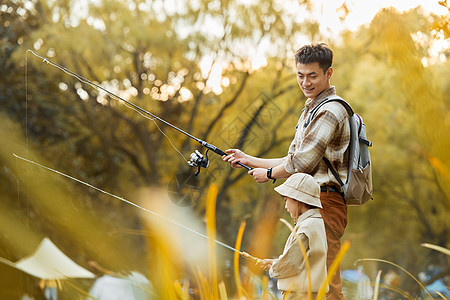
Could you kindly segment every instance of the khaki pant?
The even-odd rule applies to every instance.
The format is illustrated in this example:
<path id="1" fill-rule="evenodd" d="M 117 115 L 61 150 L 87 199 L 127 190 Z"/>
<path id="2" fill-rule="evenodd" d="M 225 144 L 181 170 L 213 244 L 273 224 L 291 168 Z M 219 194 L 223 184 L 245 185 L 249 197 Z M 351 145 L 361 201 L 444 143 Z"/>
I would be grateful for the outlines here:
<path id="1" fill-rule="evenodd" d="M 340 239 L 343 235 L 347 224 L 347 207 L 341 194 L 336 192 L 331 192 L 327 191 L 325 192 L 321 192 L 320 197 L 323 208 L 321 211 L 322 217 L 324 221 L 328 245 L 327 260 L 327 268 L 329 269 L 341 247 Z M 340 275 L 340 268 L 338 268 L 329 286 L 329 290 L 326 296 L 326 300 L 340 300 L 345 299 L 342 291 L 342 287 Z"/>

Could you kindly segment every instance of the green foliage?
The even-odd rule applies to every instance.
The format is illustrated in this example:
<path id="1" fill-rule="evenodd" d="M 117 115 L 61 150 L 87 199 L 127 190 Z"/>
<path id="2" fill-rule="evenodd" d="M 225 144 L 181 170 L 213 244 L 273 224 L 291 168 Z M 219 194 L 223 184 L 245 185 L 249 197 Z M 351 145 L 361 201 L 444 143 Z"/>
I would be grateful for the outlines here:
<path id="1" fill-rule="evenodd" d="M 379 13 L 368 30 L 364 29 L 359 33 L 347 36 L 345 45 L 358 44 L 362 39 L 367 46 L 361 47 L 355 56 L 363 58 L 355 64 L 351 84 L 344 94 L 363 115 L 368 126 L 368 133 L 374 144 L 372 155 L 374 171 L 375 200 L 363 208 L 351 208 L 350 213 L 350 221 L 346 236 L 355 240 L 352 246 L 358 249 L 354 252 L 350 251 L 349 263 L 358 257 L 385 257 L 404 266 L 411 266 L 409 270 L 417 273 L 432 262 L 442 265 L 446 265 L 446 258 L 410 245 L 419 245 L 419 241 L 427 241 L 447 247 L 450 227 L 448 216 L 450 199 L 445 187 L 448 180 L 431 162 L 430 157 L 436 157 L 448 167 L 447 148 L 449 127 L 447 122 L 441 122 L 448 117 L 448 106 L 441 92 L 448 87 L 448 83 L 441 82 L 436 74 L 445 70 L 447 63 L 424 68 L 420 60 L 427 51 L 427 45 L 416 45 L 410 36 L 418 31 L 426 32 L 428 23 L 416 21 L 420 16 L 416 10 L 404 15 L 400 15 L 391 9 Z M 387 245 L 388 240 L 397 241 Z M 380 29 L 389 27 L 389 31 Z"/>
<path id="2" fill-rule="evenodd" d="M 276 1 L 188 1 L 179 7 L 170 7 L 162 1 L 129 1 L 107 0 L 92 2 L 85 8 L 76 5 L 76 1 L 16 1 L 0 5 L 0 45 L 5 54 L 0 57 L 0 101 L 4 115 L 18 123 L 23 136 L 21 142 L 13 142 L 7 131 L 1 131 L 2 142 L 10 144 L 9 152 L 29 147 L 35 150 L 36 159 L 101 188 L 129 198 L 142 188 L 169 184 L 175 176 L 192 174 L 195 170 L 186 166 L 189 154 L 202 146 L 157 120 L 149 120 L 107 95 L 45 63 L 25 50 L 30 49 L 81 75 L 190 133 L 223 149 L 239 147 L 251 155 L 276 158 L 284 156 L 295 131 L 295 126 L 304 101 L 295 79 L 293 55 L 300 37 L 321 38 L 317 21 L 298 20 L 294 11 L 288 11 Z M 429 55 L 431 44 L 439 38 L 432 29 L 442 17 L 425 15 L 419 9 L 401 14 L 393 10 L 383 10 L 370 25 L 342 35 L 342 41 L 328 41 L 335 53 L 333 83 L 337 90 L 365 118 L 369 137 L 373 142 L 372 158 L 374 167 L 375 200 L 363 207 L 349 208 L 350 220 L 344 239 L 352 239 L 352 246 L 343 263 L 343 268 L 353 268 L 353 262 L 358 258 L 375 257 L 396 262 L 416 274 L 432 262 L 445 265 L 445 258 L 415 246 L 425 242 L 449 248 L 449 136 L 449 61 L 437 60 Z M 217 221 L 218 238 L 232 245 L 242 218 L 248 218 L 247 232 L 243 240 L 243 248 L 252 245 L 252 233 L 256 231 L 268 208 L 279 200 L 273 192 L 273 184 L 258 185 L 241 169 L 232 169 L 211 152 L 210 167 L 193 180 L 201 191 L 213 183 L 218 184 Z M 60 224 L 55 216 L 42 216 L 45 189 L 19 200 L 12 186 L 29 186 L 34 178 L 23 181 L 23 171 L 13 168 L 12 158 L 3 152 L 1 174 L 2 208 L 18 218 L 7 218 L 3 228 L 15 226 L 14 220 L 29 220 L 33 229 L 30 240 L 36 243 L 40 235 L 52 235 L 56 241 L 67 246 L 86 237 L 69 228 L 57 229 Z M 110 246 L 125 239 L 137 258 L 144 251 L 142 238 L 108 232 L 108 228 L 115 232 L 142 229 L 138 212 L 95 192 L 69 183 L 57 182 L 66 193 L 77 195 L 78 203 L 70 196 L 65 208 L 88 212 L 89 217 L 99 219 L 109 238 L 102 242 Z M 0 235 L 0 256 L 18 259 L 12 231 Z M 266 252 L 275 255 L 279 253 L 286 235 L 281 226 L 271 238 L 274 247 Z M 119 269 L 143 267 L 138 258 L 107 265 Z M 266 46 L 267 63 L 259 69 L 252 68 L 252 62 Z M 196 213 L 203 217 L 206 198 L 190 199 Z M 64 220 L 73 225 L 73 217 L 69 213 Z M 309 9 L 309 1 L 303 1 L 301 9 Z M 43 173 L 39 182 L 51 181 Z M 282 214 L 282 201 L 275 213 Z M 56 196 L 65 193 L 51 190 Z"/>

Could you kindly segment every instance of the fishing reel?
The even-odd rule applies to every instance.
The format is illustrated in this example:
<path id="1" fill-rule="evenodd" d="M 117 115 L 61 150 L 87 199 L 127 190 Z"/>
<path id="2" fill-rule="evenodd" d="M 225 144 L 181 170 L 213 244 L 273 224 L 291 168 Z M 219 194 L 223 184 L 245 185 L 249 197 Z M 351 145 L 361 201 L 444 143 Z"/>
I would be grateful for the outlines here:
<path id="1" fill-rule="evenodd" d="M 198 169 L 194 176 L 196 176 L 200 173 L 201 167 L 206 168 L 209 166 L 209 160 L 207 154 L 209 150 L 210 149 L 208 149 L 205 154 L 205 156 L 204 156 L 197 150 L 194 151 L 190 156 L 190 160 L 188 161 L 188 165 L 192 167 L 197 167 Z"/>

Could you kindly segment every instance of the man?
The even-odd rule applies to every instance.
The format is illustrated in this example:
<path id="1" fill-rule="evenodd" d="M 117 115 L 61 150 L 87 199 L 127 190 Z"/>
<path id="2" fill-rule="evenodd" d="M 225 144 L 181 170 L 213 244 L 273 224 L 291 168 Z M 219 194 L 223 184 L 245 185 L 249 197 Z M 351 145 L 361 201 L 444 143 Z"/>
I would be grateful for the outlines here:
<path id="1" fill-rule="evenodd" d="M 304 110 L 298 122 L 295 136 L 289 148 L 288 154 L 285 158 L 268 159 L 253 157 L 237 149 L 230 149 L 226 151 L 229 155 L 222 157 L 224 161 L 228 162 L 234 167 L 240 167 L 237 162 L 255 168 L 248 173 L 253 176 L 256 182 L 263 183 L 272 179 L 287 178 L 293 174 L 301 172 L 311 174 L 321 187 L 320 199 L 323 207 L 321 211 L 325 224 L 328 245 L 327 266 L 329 268 L 340 248 L 340 240 L 347 224 L 347 209 L 340 188 L 339 184 L 323 159 L 323 157 L 327 158 L 344 183 L 347 180 L 350 136 L 350 129 L 347 112 L 343 105 L 337 102 L 331 102 L 322 106 L 315 115 L 308 126 L 304 126 L 306 120 L 313 108 L 326 98 L 336 94 L 335 87 L 330 85 L 330 79 L 333 73 L 332 64 L 333 52 L 324 44 L 313 44 L 304 46 L 297 51 L 295 55 L 297 74 L 297 80 L 300 88 L 307 98 Z M 331 283 L 326 299 L 343 299 L 340 275 L 338 270 Z"/>

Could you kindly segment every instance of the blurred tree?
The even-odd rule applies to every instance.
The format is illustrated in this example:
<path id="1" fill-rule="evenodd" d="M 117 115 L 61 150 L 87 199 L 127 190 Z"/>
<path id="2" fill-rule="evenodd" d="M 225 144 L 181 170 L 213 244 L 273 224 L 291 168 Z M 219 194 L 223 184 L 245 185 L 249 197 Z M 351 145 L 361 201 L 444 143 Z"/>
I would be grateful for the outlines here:
<path id="1" fill-rule="evenodd" d="M 448 10 L 448 14 L 444 14 L 444 15 L 433 18 L 433 22 L 431 24 L 432 33 L 436 38 L 441 39 L 443 38 L 448 39 L 450 38 L 450 7 L 447 0 L 442 0 L 437 2 Z"/>
<path id="2" fill-rule="evenodd" d="M 238 147 L 254 155 L 270 157 L 284 156 L 304 104 L 293 73 L 293 53 L 305 36 L 316 41 L 323 39 L 316 22 L 299 19 L 299 10 L 308 9 L 309 2 L 271 1 L 188 1 L 175 5 L 168 1 L 129 1 L 107 0 L 92 2 L 61 0 L 57 1 L 14 1 L 0 5 L 1 46 L 6 51 L 0 58 L 0 102 L 3 110 L 25 128 L 30 148 L 37 148 L 41 159 L 51 161 L 48 165 L 131 200 L 138 188 L 171 183 L 177 176 L 184 178 L 196 171 L 185 164 L 189 154 L 201 146 L 156 120 L 148 120 L 105 94 L 46 64 L 25 50 L 30 48 L 179 127 L 221 148 Z M 433 43 L 442 38 L 436 26 L 439 16 L 425 16 L 419 9 L 402 14 L 386 9 L 376 17 L 370 26 L 342 35 L 342 40 L 331 46 L 335 53 L 333 84 L 365 119 L 374 147 L 372 152 L 374 167 L 375 200 L 363 207 L 350 208 L 350 221 L 346 236 L 354 242 L 345 264 L 352 265 L 360 257 L 381 257 L 399 263 L 416 274 L 430 262 L 441 258 L 420 247 L 420 243 L 428 242 L 449 248 L 448 189 L 448 121 L 449 62 L 429 53 Z M 244 170 L 231 169 L 212 153 L 210 167 L 193 180 L 199 189 L 215 182 L 220 186 L 217 218 L 219 239 L 232 244 L 241 218 L 248 213 L 253 214 L 253 222 L 249 221 L 243 247 L 253 244 L 247 240 L 274 198 L 271 184 L 255 185 Z M 145 250 L 144 241 L 118 232 L 141 228 L 136 210 L 96 192 L 70 183 L 64 187 L 78 195 L 62 210 L 88 211 L 84 225 L 88 228 L 91 215 L 108 228 L 106 246 L 119 244 L 130 251 L 122 263 L 142 267 L 138 259 Z M 68 248 L 82 238 L 63 234 L 73 234 L 74 216 L 84 219 L 78 214 L 61 218 L 69 224 L 58 232 L 57 213 L 46 217 L 38 203 L 43 199 L 34 193 L 25 200 L 19 197 L 19 211 L 26 207 L 29 226 L 45 234 L 52 233 Z M 13 164 L 10 160 L 0 172 L 4 211 L 15 205 L 16 196 L 10 187 L 17 184 Z M 116 267 L 117 249 L 99 260 L 108 267 Z M 188 201 L 202 216 L 205 204 L 193 197 Z M 95 234 L 96 240 L 86 241 L 91 248 L 100 240 Z M 2 254 L 9 253 L 5 243 L 0 243 Z M 449 58 L 448 50 L 438 55 Z"/>
<path id="3" fill-rule="evenodd" d="M 195 170 L 186 166 L 186 159 L 193 150 L 202 148 L 192 140 L 155 120 L 149 120 L 107 95 L 47 64 L 25 49 L 30 49 L 75 72 L 181 128 L 224 149 L 238 147 L 260 155 L 284 155 L 302 107 L 301 99 L 292 70 L 293 53 L 297 45 L 296 40 L 303 35 L 318 36 L 317 32 L 303 30 L 317 26 L 300 26 L 293 4 L 258 1 L 250 3 L 214 1 L 186 2 L 176 7 L 164 1 L 119 1 L 109 0 L 94 2 L 64 0 L 59 1 L 16 1 L 39 21 L 39 28 L 23 37 L 19 47 L 12 41 L 15 47 L 7 61 L 19 78 L 24 75 L 16 70 L 26 62 L 25 93 L 22 82 L 3 87 L 13 96 L 5 98 L 3 103 L 12 117 L 23 122 L 31 146 L 42 150 L 39 154 L 55 168 L 101 188 L 131 198 L 137 188 L 168 183 L 177 175 L 193 174 Z M 211 154 L 211 168 L 202 171 L 197 184 L 200 188 L 219 181 L 221 189 L 218 204 L 218 224 L 225 241 L 233 241 L 239 222 L 230 222 L 230 218 L 239 219 L 247 212 L 254 212 L 255 201 L 272 189 L 272 185 L 247 187 L 250 179 L 244 170 L 233 170 Z M 136 210 L 83 187 L 75 186 L 81 201 L 91 208 L 91 212 L 115 228 L 140 228 Z M 203 201 L 192 201 L 199 214 L 204 211 Z M 49 218 L 44 233 L 55 220 Z M 22 96 L 11 92 L 13 88 L 21 91 Z M 1 9 L 10 10 L 11 5 L 3 4 Z M 261 201 L 259 210 L 264 211 L 265 201 Z M 66 235 L 66 244 L 72 242 Z"/>
<path id="4" fill-rule="evenodd" d="M 206 1 L 175 8 L 158 1 L 150 4 L 142 1 L 121 2 L 105 1 L 81 8 L 77 1 L 63 1 L 50 4 L 35 5 L 45 25 L 24 46 L 33 47 L 59 63 L 152 112 L 185 130 L 204 139 L 213 140 L 228 127 L 230 113 L 249 106 L 245 116 L 232 125 L 241 137 L 233 141 L 243 148 L 250 130 L 258 124 L 257 119 L 268 110 L 268 106 L 289 92 L 296 92 L 293 77 L 287 83 L 282 75 L 286 73 L 285 54 L 294 49 L 291 43 L 286 43 L 280 36 L 298 35 L 299 31 L 289 19 L 283 20 L 281 8 L 269 3 L 242 4 L 212 1 Z M 75 154 L 73 160 L 62 162 L 64 169 L 86 171 L 83 177 L 120 190 L 119 175 L 131 176 L 138 186 L 167 182 L 184 162 L 171 147 L 170 140 L 184 155 L 194 147 L 190 139 L 166 128 L 162 123 L 153 124 L 134 112 L 127 110 L 115 100 L 108 99 L 105 95 L 62 75 L 61 71 L 45 69 L 52 78 L 57 78 L 61 92 L 58 101 L 49 98 L 48 103 L 58 104 L 51 119 L 57 125 L 41 136 L 56 150 L 47 152 L 49 157 L 68 151 Z M 271 43 L 277 47 L 271 49 L 279 54 L 275 62 L 267 66 L 269 74 L 273 72 L 274 76 L 259 76 L 263 81 L 259 90 L 247 88 L 255 74 L 253 53 L 241 45 L 254 45 L 256 52 L 263 43 Z M 260 103 L 250 106 L 249 100 L 259 99 Z M 29 57 L 30 65 L 35 65 L 37 59 Z M 29 80 L 33 81 L 34 71 L 29 71 Z M 43 92 L 31 90 L 30 97 Z M 63 142 L 54 136 L 64 135 Z M 28 114 L 35 115 L 31 107 Z M 270 145 L 278 144 L 274 138 Z M 49 80 L 49 84 L 54 84 L 56 80 Z M 229 143 L 219 147 L 233 146 Z M 168 138 L 159 133 L 167 133 Z M 20 52 L 17 59 L 23 56 Z"/>
<path id="5" fill-rule="evenodd" d="M 0 103 L 2 120 L 8 118 L 8 115 L 16 119 L 23 126 L 25 126 L 25 108 L 23 104 L 25 99 L 24 83 L 24 74 L 23 69 L 20 69 L 20 63 L 13 60 L 12 55 L 21 49 L 23 43 L 30 35 L 34 31 L 40 27 L 40 22 L 36 12 L 28 10 L 22 2 L 15 1 L 7 4 L 4 3 L 0 4 L 0 47 L 1 51 L 0 60 Z M 25 203 L 16 203 L 18 190 L 11 188 L 12 184 L 16 182 L 17 178 L 13 169 L 6 167 L 6 163 L 2 161 L 0 172 L 0 188 L 2 196 L 2 202 L 9 210 L 9 215 L 12 219 L 19 220 L 20 216 L 26 214 L 26 207 Z M 18 258 L 17 248 L 11 247 L 13 235 L 4 234 L 1 238 L 4 243 L 0 243 L 2 256 L 13 260 Z M 8 141 L 2 136 L 2 143 L 7 144 Z M 3 124 L 3 129 L 8 127 L 6 121 Z"/>
<path id="6" fill-rule="evenodd" d="M 354 239 L 353 249 L 350 253 L 351 263 L 359 257 L 382 257 L 404 266 L 415 275 L 429 264 L 434 263 L 447 267 L 446 257 L 421 248 L 420 243 L 427 242 L 449 248 L 450 225 L 448 216 L 450 200 L 446 187 L 449 178 L 442 170 L 448 168 L 449 124 L 442 121 L 448 119 L 449 109 L 448 97 L 444 97 L 444 91 L 448 89 L 448 82 L 441 81 L 438 74 L 448 73 L 448 61 L 436 60 L 429 51 L 435 40 L 430 27 L 436 16 L 426 17 L 417 9 L 401 14 L 390 8 L 379 13 L 368 28 L 362 28 L 360 32 L 346 35 L 342 55 L 353 62 L 355 56 L 359 58 L 352 70 L 346 65 L 335 66 L 338 71 L 344 70 L 347 85 L 344 96 L 354 102 L 357 111 L 361 111 L 368 126 L 369 136 L 374 142 L 373 152 L 375 200 L 365 207 L 350 209 L 350 221 L 346 237 Z M 438 167 L 436 161 L 442 164 Z"/>

